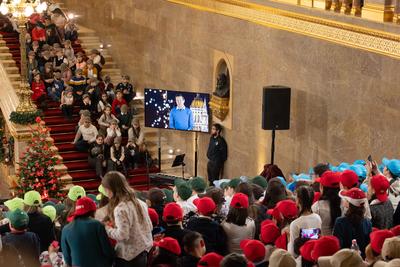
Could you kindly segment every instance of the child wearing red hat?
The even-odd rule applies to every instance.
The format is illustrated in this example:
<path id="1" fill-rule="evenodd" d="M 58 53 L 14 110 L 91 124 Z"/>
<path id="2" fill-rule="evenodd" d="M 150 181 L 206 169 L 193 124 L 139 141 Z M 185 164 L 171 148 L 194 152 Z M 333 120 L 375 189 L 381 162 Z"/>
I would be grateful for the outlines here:
<path id="1" fill-rule="evenodd" d="M 214 201 L 208 197 L 204 197 L 195 200 L 194 203 L 197 207 L 198 212 L 198 216 L 192 216 L 189 220 L 187 224 L 187 229 L 189 230 L 198 232 L 203 235 L 206 246 L 207 253 L 211 252 L 215 252 L 224 255 L 226 254 L 226 248 L 227 238 L 225 233 L 223 229 L 219 223 L 213 220 L 211 216 L 214 212 L 216 208 Z"/>
<path id="2" fill-rule="evenodd" d="M 224 257 L 216 253 L 212 252 L 210 253 L 208 253 L 202 257 L 198 263 L 197 267 L 219 267 L 221 262 L 222 261 Z"/>
<path id="3" fill-rule="evenodd" d="M 183 243 L 183 239 L 186 234 L 190 231 L 183 228 L 182 225 L 183 215 L 183 211 L 180 205 L 176 203 L 172 202 L 165 205 L 163 212 L 163 221 L 167 224 L 164 234 L 165 237 L 171 237 L 177 240 L 180 245 L 182 253 L 184 250 Z"/>
<path id="4" fill-rule="evenodd" d="M 380 253 L 381 255 L 383 245 L 386 239 L 390 238 L 395 236 L 393 232 L 389 230 L 375 230 L 377 231 L 373 231 L 370 235 L 370 244 L 367 246 L 366 251 L 366 260 L 372 267 L 372 264 L 381 258 Z"/>
<path id="5" fill-rule="evenodd" d="M 240 254 L 242 250 L 240 244 L 241 240 L 248 239 L 253 239 L 255 236 L 255 221 L 249 217 L 248 209 L 249 205 L 248 196 L 242 193 L 236 193 L 231 200 L 230 205 L 229 211 L 226 220 L 220 224 L 225 232 L 227 236 L 227 241 L 228 251 L 231 253 L 235 252 Z"/>
<path id="6" fill-rule="evenodd" d="M 253 240 L 245 239 L 240 242 L 240 246 L 247 260 L 253 262 L 256 267 L 261 267 L 266 265 L 265 257 L 266 255 L 266 249 L 263 243 L 257 240 Z"/>
<path id="7" fill-rule="evenodd" d="M 261 223 L 261 229 L 259 239 L 264 243 L 266 250 L 266 258 L 265 256 L 266 261 L 269 261 L 269 258 L 271 254 L 275 247 L 275 243 L 278 238 L 280 237 L 281 233 L 278 227 L 270 220 L 266 220 Z"/>
<path id="8" fill-rule="evenodd" d="M 154 242 L 154 246 L 159 249 L 156 249 L 154 259 L 151 259 L 150 262 L 149 266 L 154 266 L 173 267 L 178 266 L 178 258 L 181 253 L 181 249 L 177 240 L 169 237 L 166 237 L 157 242 Z"/>
<path id="9" fill-rule="evenodd" d="M 365 249 L 369 242 L 369 235 L 372 230 L 372 226 L 371 221 L 367 218 L 365 218 L 365 202 L 367 198 L 365 194 L 361 189 L 357 188 L 353 188 L 346 191 L 340 191 L 339 195 L 343 200 L 344 205 L 347 210 L 344 216 L 341 217 L 336 220 L 333 231 L 333 235 L 339 239 L 340 245 L 343 248 L 351 248 L 353 239 L 354 241 L 355 239 L 363 256 Z"/>
<path id="10" fill-rule="evenodd" d="M 346 170 L 340 174 L 340 178 L 341 188 L 345 191 L 355 187 L 358 188 L 359 186 L 359 178 L 357 174 L 354 171 L 350 170 Z M 372 218 L 371 215 L 369 204 L 367 198 L 365 201 L 364 209 L 365 207 L 365 212 L 364 217 L 370 219 Z M 343 211 L 343 213 L 346 213 L 347 209 L 346 207 L 342 205 Z"/>
<path id="11" fill-rule="evenodd" d="M 87 197 L 83 197 L 77 200 L 75 210 L 73 222 L 65 226 L 62 231 L 62 235 L 61 246 L 65 261 L 68 266 L 96 266 L 111 267 L 114 259 L 114 252 L 108 239 L 106 231 L 103 224 L 93 218 L 96 210 L 96 205 L 94 201 Z"/>
<path id="12" fill-rule="evenodd" d="M 341 199 L 338 195 L 340 188 L 341 173 L 335 173 L 330 171 L 326 171 L 320 178 L 320 192 L 321 194 L 319 200 L 312 205 L 312 209 L 313 213 L 318 214 L 322 221 L 321 229 L 321 233 L 323 236 L 332 234 L 332 231 L 336 218 L 340 217 L 342 213 L 341 206 Z"/>
<path id="13" fill-rule="evenodd" d="M 394 210 L 393 206 L 391 202 L 388 198 L 388 190 L 390 186 L 389 180 L 384 176 L 379 174 L 374 176 L 370 179 L 370 184 L 369 188 L 370 188 L 372 192 L 372 196 L 370 201 L 370 207 L 372 219 L 371 219 L 373 227 L 380 229 L 390 229 L 393 225 L 393 216 Z"/>

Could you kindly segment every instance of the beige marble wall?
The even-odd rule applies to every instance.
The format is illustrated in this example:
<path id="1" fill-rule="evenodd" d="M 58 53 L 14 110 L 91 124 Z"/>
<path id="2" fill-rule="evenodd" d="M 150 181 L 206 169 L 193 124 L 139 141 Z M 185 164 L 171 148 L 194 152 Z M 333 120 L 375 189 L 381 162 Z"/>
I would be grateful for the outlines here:
<path id="1" fill-rule="evenodd" d="M 152 87 L 194 91 L 211 92 L 213 85 L 213 60 L 214 50 L 224 51 L 234 57 L 234 67 L 233 129 L 225 133 L 229 148 L 229 157 L 226 167 L 226 176 L 255 175 L 269 159 L 270 132 L 261 130 L 261 108 L 262 86 L 278 84 L 292 87 L 292 97 L 291 130 L 277 132 L 276 161 L 286 172 L 307 170 L 309 166 L 321 161 L 328 161 L 334 164 L 343 161 L 351 161 L 372 154 L 374 158 L 398 156 L 400 117 L 399 109 L 400 101 L 399 87 L 400 79 L 398 72 L 400 65 L 398 60 L 296 34 L 264 27 L 236 19 L 187 8 L 159 0 L 112 1 L 66 0 L 68 8 L 82 16 L 81 23 L 97 31 L 105 44 L 112 44 L 111 53 L 123 69 L 132 76 L 139 88 Z M 192 156 L 194 134 L 168 131 L 170 141 Z M 199 174 L 205 175 L 206 161 L 205 155 L 209 136 L 201 134 L 199 140 L 199 151 L 200 155 Z"/>

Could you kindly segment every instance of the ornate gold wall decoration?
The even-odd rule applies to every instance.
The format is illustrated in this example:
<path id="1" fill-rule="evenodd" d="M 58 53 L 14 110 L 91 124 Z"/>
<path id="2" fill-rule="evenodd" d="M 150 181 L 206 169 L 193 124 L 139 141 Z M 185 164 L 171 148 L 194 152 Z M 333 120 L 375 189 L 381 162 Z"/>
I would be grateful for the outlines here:
<path id="1" fill-rule="evenodd" d="M 170 2 L 184 5 L 193 8 L 205 11 L 224 15 L 245 20 L 269 27 L 296 33 L 360 49 L 400 59 L 400 35 L 344 23 L 339 22 L 282 10 L 265 6 L 250 3 L 240 0 L 167 0 Z"/>

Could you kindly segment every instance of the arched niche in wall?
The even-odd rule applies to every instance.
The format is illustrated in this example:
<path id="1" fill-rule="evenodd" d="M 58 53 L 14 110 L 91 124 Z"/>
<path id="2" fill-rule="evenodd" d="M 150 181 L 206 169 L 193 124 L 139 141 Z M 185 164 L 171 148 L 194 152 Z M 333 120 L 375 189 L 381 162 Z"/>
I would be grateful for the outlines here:
<path id="1" fill-rule="evenodd" d="M 210 106 L 212 110 L 213 117 L 213 121 L 222 124 L 225 128 L 232 129 L 232 115 L 233 111 L 232 107 L 233 99 L 233 77 L 233 56 L 227 54 L 223 52 L 214 50 L 214 59 L 213 88 L 211 97 Z"/>

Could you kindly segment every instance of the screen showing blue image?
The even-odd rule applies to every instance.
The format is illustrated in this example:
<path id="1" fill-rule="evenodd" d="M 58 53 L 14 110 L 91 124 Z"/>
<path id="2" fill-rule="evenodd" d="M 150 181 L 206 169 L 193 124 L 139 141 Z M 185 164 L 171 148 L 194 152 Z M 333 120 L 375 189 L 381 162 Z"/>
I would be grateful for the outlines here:
<path id="1" fill-rule="evenodd" d="M 203 93 L 184 92 L 167 90 L 146 88 L 144 93 L 145 95 L 145 127 L 171 129 L 186 131 L 209 132 L 210 117 L 209 110 L 209 105 L 210 95 Z"/>

